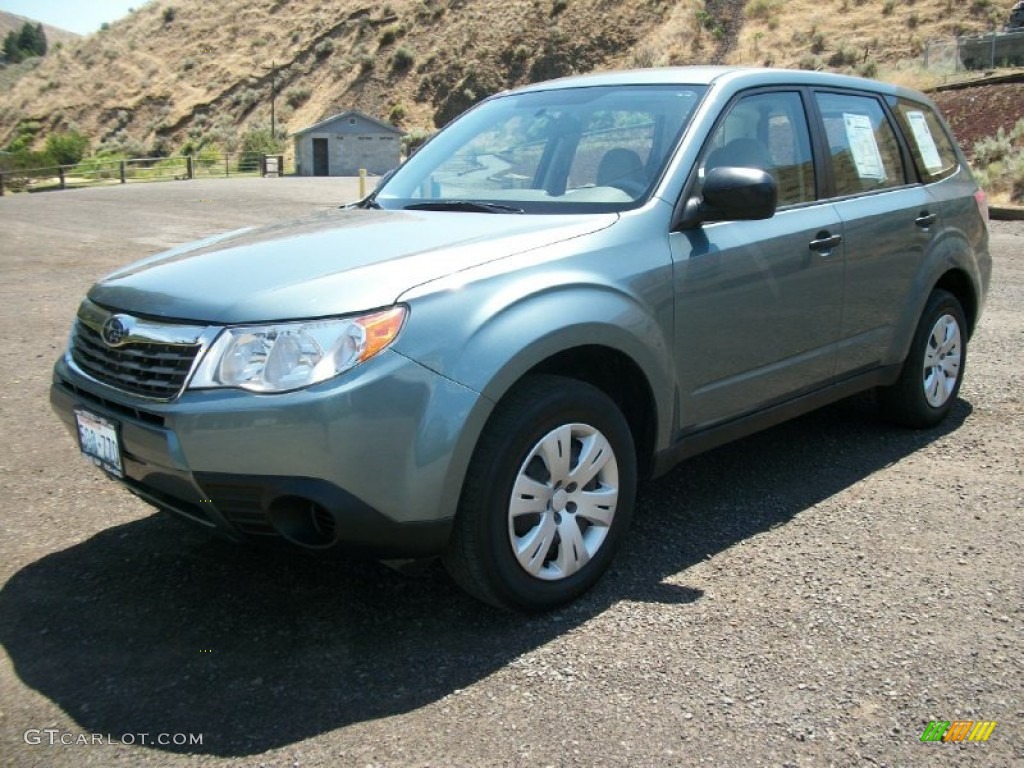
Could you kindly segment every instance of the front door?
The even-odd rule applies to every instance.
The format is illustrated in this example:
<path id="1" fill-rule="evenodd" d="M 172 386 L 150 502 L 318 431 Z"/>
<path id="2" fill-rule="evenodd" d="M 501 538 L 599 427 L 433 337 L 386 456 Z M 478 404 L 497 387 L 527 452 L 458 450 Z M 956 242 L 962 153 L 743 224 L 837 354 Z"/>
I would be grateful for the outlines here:
<path id="1" fill-rule="evenodd" d="M 833 377 L 843 298 L 843 256 L 842 223 L 832 204 L 818 200 L 810 138 L 803 99 L 799 90 L 752 93 L 735 101 L 704 151 L 700 172 L 719 166 L 754 167 L 772 174 L 779 186 L 779 209 L 771 220 L 707 223 L 698 229 L 671 234 L 676 306 L 675 339 L 677 373 L 680 389 L 680 426 L 683 432 L 697 431 L 768 406 L 821 385 Z"/>
<path id="2" fill-rule="evenodd" d="M 328 140 L 324 138 L 313 138 L 313 176 L 329 176 L 328 144 Z"/>

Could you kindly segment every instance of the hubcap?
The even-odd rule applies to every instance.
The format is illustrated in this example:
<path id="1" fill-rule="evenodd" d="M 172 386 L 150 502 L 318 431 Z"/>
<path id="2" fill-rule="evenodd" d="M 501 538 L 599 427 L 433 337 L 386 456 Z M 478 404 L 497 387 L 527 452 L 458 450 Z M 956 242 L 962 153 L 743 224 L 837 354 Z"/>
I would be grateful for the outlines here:
<path id="1" fill-rule="evenodd" d="M 923 385 L 926 398 L 931 406 L 937 408 L 943 406 L 951 397 L 959 378 L 962 359 L 962 347 L 961 332 L 958 322 L 953 316 L 946 314 L 938 319 L 929 336 L 923 364 Z"/>
<path id="2" fill-rule="evenodd" d="M 509 542 L 520 566 L 531 576 L 551 581 L 567 578 L 580 570 L 596 553 L 605 541 L 615 513 L 619 489 L 618 467 L 612 446 L 600 431 L 586 424 L 567 424 L 554 429 L 538 441 L 528 454 L 515 479 L 508 511 Z"/>

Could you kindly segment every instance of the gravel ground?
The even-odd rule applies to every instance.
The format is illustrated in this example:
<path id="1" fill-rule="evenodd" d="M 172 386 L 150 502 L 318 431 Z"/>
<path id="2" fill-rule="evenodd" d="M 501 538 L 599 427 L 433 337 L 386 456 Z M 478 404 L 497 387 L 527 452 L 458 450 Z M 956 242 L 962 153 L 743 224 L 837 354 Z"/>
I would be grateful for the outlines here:
<path id="1" fill-rule="evenodd" d="M 1024 581 L 1022 359 L 1024 348 L 1024 223 L 992 224 L 996 277 L 954 417 L 940 430 L 915 433 L 888 427 L 874 418 L 868 397 L 846 402 L 691 460 L 641 492 L 635 526 L 612 571 L 589 596 L 559 613 L 530 619 L 499 613 L 462 595 L 436 566 L 413 580 L 374 564 L 332 563 L 254 552 L 217 541 L 142 504 L 85 464 L 46 404 L 50 366 L 64 343 L 77 302 L 93 280 L 118 265 L 195 236 L 333 205 L 354 195 L 352 181 L 283 179 L 181 182 L 10 197 L 0 200 L 0 403 L 2 510 L 0 617 L 0 763 L 6 766 L 448 766 L 452 765 L 1001 766 L 1024 765 Z M 997 720 L 985 744 L 924 744 L 918 740 L 929 720 Z M 26 729 L 56 729 L 56 740 L 95 734 L 136 744 L 53 745 L 25 743 Z M 154 744 L 159 734 L 202 734 L 202 745 Z"/>

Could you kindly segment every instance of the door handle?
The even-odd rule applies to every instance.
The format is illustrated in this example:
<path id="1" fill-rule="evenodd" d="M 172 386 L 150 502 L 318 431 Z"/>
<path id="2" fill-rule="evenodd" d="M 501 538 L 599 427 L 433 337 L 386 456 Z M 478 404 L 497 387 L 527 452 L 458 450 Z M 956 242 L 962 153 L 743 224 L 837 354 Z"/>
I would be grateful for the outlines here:
<path id="1" fill-rule="evenodd" d="M 830 255 L 831 251 L 839 245 L 842 241 L 841 235 L 831 235 L 826 231 L 818 233 L 815 240 L 812 240 L 809 244 L 810 249 L 819 253 L 825 256 Z"/>
<path id="2" fill-rule="evenodd" d="M 931 214 L 925 209 L 918 218 L 915 219 L 915 224 L 922 229 L 927 229 L 937 221 L 938 217 L 936 214 Z"/>

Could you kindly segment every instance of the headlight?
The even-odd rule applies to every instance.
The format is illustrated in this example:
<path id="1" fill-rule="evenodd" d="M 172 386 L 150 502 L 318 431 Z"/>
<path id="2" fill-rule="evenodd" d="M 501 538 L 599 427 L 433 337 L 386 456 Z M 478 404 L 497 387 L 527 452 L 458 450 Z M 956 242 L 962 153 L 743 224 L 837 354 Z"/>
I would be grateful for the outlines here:
<path id="1" fill-rule="evenodd" d="M 390 344 L 398 336 L 407 312 L 404 307 L 397 306 L 387 310 L 357 317 L 282 323 L 269 325 L 228 327 L 221 333 L 205 355 L 189 386 L 191 389 L 231 387 L 266 393 L 287 392 L 327 380 L 370 358 Z"/>

